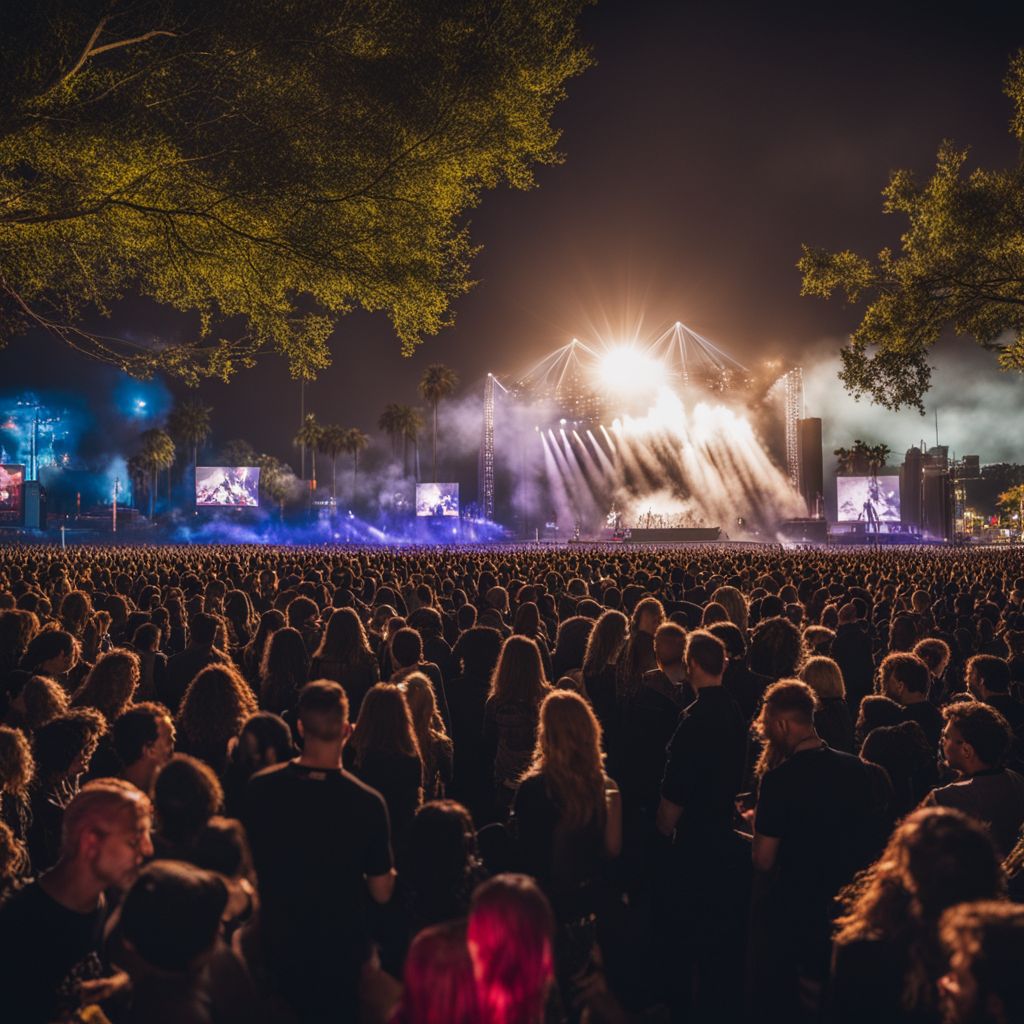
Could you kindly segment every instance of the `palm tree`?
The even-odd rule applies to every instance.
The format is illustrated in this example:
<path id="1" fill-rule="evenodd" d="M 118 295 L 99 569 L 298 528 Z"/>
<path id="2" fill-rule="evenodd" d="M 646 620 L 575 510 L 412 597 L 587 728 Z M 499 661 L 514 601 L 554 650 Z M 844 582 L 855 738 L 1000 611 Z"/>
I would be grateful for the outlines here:
<path id="1" fill-rule="evenodd" d="M 432 449 L 432 481 L 437 482 L 437 422 L 438 406 L 440 401 L 451 396 L 458 384 L 458 376 L 453 370 L 443 364 L 437 363 L 429 366 L 425 369 L 419 383 L 419 393 L 432 407 L 433 426 Z"/>
<path id="2" fill-rule="evenodd" d="M 241 439 L 232 439 L 225 443 L 221 449 L 220 456 L 225 464 L 231 466 L 255 466 L 258 462 L 258 454 L 249 442 Z"/>
<path id="3" fill-rule="evenodd" d="M 279 516 L 282 522 L 284 518 L 284 505 L 291 489 L 292 472 L 290 467 L 270 455 L 258 455 L 255 461 L 260 470 L 260 486 L 270 499 L 279 506 Z"/>
<path id="4" fill-rule="evenodd" d="M 885 467 L 892 449 L 887 445 L 882 443 L 866 447 L 866 457 L 870 474 L 875 477 L 879 470 Z"/>
<path id="5" fill-rule="evenodd" d="M 355 502 L 359 454 L 366 449 L 369 444 L 369 436 L 359 428 L 354 427 L 344 431 L 344 450 L 353 457 L 353 470 L 352 501 Z"/>
<path id="6" fill-rule="evenodd" d="M 393 457 L 397 457 L 398 451 L 398 443 L 403 437 L 403 418 L 402 411 L 406 408 L 396 403 L 390 403 L 384 409 L 378 421 L 378 428 L 387 434 L 391 443 Z"/>
<path id="7" fill-rule="evenodd" d="M 314 413 L 307 413 L 302 426 L 292 442 L 298 447 L 309 449 L 312 455 L 312 488 L 316 488 L 316 453 L 320 445 L 323 428 L 318 424 Z"/>
<path id="8" fill-rule="evenodd" d="M 169 470 L 175 460 L 175 445 L 170 435 L 160 428 L 154 428 L 143 432 L 140 436 L 142 443 L 142 449 L 139 455 L 152 477 L 152 487 L 150 491 L 150 517 L 154 516 L 157 479 L 157 475 L 162 468 Z"/>
<path id="9" fill-rule="evenodd" d="M 418 477 L 418 439 L 423 427 L 423 419 L 419 409 L 409 406 L 399 406 L 400 412 L 401 436 L 403 444 L 403 471 L 407 477 L 409 473 L 408 462 L 409 448 L 410 442 L 417 456 L 417 479 Z"/>
<path id="10" fill-rule="evenodd" d="M 142 493 L 147 488 L 147 481 L 150 471 L 148 463 L 145 457 L 140 453 L 129 457 L 126 464 L 127 473 L 132 487 L 132 495 L 136 508 Z"/>
<path id="11" fill-rule="evenodd" d="M 332 460 L 332 497 L 337 507 L 336 484 L 337 457 L 348 450 L 347 445 L 347 436 L 349 431 L 337 424 L 332 424 L 322 428 L 322 434 L 319 448 L 320 452 Z"/>
<path id="12" fill-rule="evenodd" d="M 168 431 L 177 441 L 190 448 L 194 483 L 196 474 L 198 446 L 204 443 L 211 433 L 210 419 L 212 408 L 197 397 L 190 397 L 181 404 L 175 407 L 168 418 Z"/>

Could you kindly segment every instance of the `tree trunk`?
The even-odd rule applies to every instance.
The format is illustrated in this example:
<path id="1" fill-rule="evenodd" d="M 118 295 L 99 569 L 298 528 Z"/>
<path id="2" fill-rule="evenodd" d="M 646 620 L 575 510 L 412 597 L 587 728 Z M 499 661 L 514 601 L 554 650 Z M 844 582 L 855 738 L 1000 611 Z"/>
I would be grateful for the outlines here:
<path id="1" fill-rule="evenodd" d="M 336 510 L 337 506 L 336 485 L 337 455 L 334 455 L 332 459 L 332 496 Z"/>
<path id="2" fill-rule="evenodd" d="M 437 471 L 437 423 L 438 403 L 436 400 L 433 404 L 433 427 L 432 450 L 432 470 L 433 474 L 432 479 L 435 484 L 438 480 Z"/>
<path id="3" fill-rule="evenodd" d="M 354 461 L 353 464 L 352 505 L 355 505 L 356 495 L 356 487 L 358 467 L 358 460 L 359 456 L 357 449 L 353 454 Z"/>

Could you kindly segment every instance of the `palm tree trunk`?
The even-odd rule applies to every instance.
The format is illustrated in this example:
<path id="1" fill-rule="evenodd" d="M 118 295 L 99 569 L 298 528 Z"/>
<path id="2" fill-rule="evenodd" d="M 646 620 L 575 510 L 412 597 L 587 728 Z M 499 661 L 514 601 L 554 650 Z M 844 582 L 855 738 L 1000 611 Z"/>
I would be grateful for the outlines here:
<path id="1" fill-rule="evenodd" d="M 352 495 L 352 504 L 355 505 L 356 491 L 356 486 L 358 466 L 358 456 L 359 458 L 358 450 L 353 452 L 353 472 Z"/>
<path id="2" fill-rule="evenodd" d="M 336 485 L 337 455 L 334 455 L 332 459 L 332 498 L 336 509 L 337 508 Z"/>
<path id="3" fill-rule="evenodd" d="M 438 480 L 437 473 L 437 425 L 438 403 L 436 400 L 433 404 L 433 427 L 432 450 L 432 470 L 433 474 L 432 479 L 435 484 Z"/>

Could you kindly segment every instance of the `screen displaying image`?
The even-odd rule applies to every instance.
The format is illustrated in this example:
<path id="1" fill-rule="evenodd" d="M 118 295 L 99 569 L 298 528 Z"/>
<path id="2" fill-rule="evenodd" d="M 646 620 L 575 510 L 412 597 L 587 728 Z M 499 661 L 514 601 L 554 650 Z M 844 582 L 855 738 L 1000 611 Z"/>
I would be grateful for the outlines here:
<path id="1" fill-rule="evenodd" d="M 25 465 L 0 465 L 0 519 L 7 520 L 20 519 L 22 512 L 23 489 L 25 472 Z"/>
<path id="2" fill-rule="evenodd" d="M 196 505 L 208 507 L 259 507 L 259 477 L 260 471 L 258 467 L 200 467 L 196 467 Z"/>
<path id="3" fill-rule="evenodd" d="M 416 485 L 416 515 L 420 517 L 434 516 L 459 517 L 459 483 L 426 483 Z"/>
<path id="4" fill-rule="evenodd" d="M 837 476 L 838 521 L 843 522 L 857 522 L 874 523 L 878 522 L 897 523 L 901 521 L 900 498 L 900 483 L 899 476 L 871 476 Z"/>

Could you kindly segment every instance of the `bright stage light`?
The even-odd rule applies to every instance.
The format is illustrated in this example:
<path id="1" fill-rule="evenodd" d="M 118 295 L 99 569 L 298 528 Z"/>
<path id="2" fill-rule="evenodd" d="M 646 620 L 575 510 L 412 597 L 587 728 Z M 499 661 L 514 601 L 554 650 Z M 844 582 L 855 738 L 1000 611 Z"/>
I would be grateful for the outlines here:
<path id="1" fill-rule="evenodd" d="M 606 390 L 622 395 L 637 395 L 655 391 L 664 380 L 665 374 L 665 367 L 641 351 L 630 347 L 620 347 L 610 351 L 602 358 L 598 371 L 600 382 Z"/>

